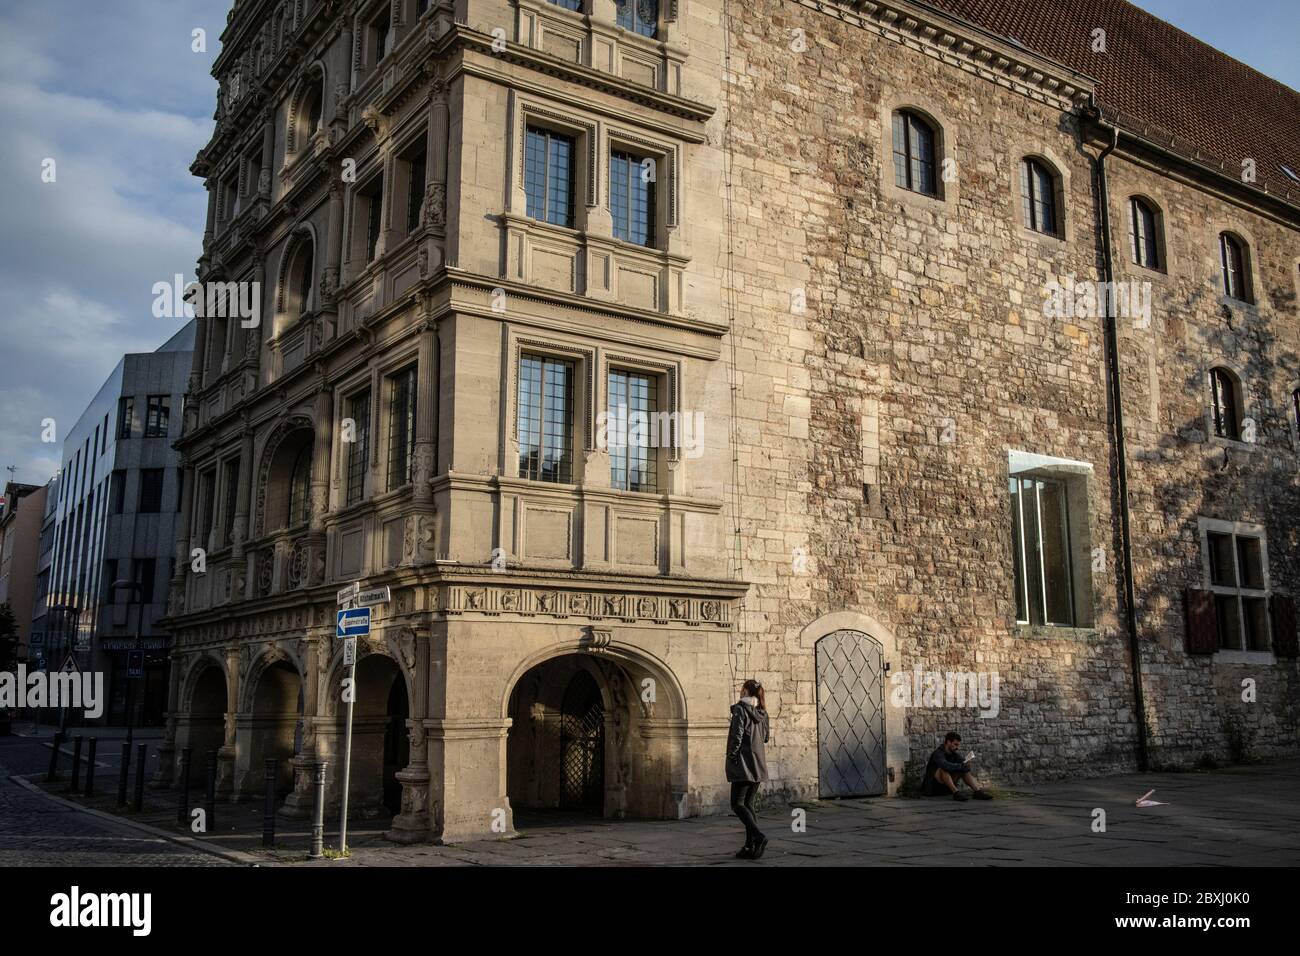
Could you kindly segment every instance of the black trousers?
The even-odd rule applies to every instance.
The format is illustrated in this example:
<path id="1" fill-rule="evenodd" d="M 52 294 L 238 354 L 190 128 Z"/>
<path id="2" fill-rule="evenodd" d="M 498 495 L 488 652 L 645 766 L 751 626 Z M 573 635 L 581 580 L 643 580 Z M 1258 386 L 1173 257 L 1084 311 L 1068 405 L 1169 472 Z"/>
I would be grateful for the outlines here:
<path id="1" fill-rule="evenodd" d="M 754 809 L 754 801 L 760 785 L 756 782 L 733 782 L 731 786 L 731 808 L 746 828 L 746 845 L 752 845 L 763 836 L 757 825 Z"/>

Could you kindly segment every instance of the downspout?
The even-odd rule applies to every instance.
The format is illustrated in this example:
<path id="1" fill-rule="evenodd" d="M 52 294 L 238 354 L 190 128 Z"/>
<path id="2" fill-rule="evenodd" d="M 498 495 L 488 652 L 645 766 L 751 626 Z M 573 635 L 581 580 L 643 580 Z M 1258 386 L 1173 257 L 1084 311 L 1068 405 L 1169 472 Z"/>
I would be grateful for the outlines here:
<path id="1" fill-rule="evenodd" d="M 1107 305 L 1105 319 L 1105 335 L 1109 396 L 1113 411 L 1112 434 L 1116 462 L 1117 502 L 1120 519 L 1121 558 L 1138 742 L 1138 770 L 1145 772 L 1150 767 L 1140 645 L 1137 622 L 1131 539 L 1126 446 L 1113 277 L 1113 256 L 1105 159 L 1118 146 L 1119 128 L 1105 123 L 1093 96 L 1083 115 L 1101 130 L 1110 133 L 1110 141 L 1094 160 L 1094 177 L 1100 214 L 1103 277 L 1107 291 Z"/>

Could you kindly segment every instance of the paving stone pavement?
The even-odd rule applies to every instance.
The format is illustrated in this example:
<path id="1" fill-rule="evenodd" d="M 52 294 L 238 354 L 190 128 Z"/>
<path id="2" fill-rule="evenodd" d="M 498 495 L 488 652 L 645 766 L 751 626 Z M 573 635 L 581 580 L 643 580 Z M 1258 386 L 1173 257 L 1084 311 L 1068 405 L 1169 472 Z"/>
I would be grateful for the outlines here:
<path id="1" fill-rule="evenodd" d="M 219 857 L 179 846 L 161 837 L 146 834 L 123 823 L 107 821 L 25 789 L 9 777 L 16 774 L 44 773 L 49 757 L 49 747 L 20 737 L 0 738 L 0 867 L 61 866 L 130 866 L 159 867 L 232 865 Z"/>
<path id="2" fill-rule="evenodd" d="M 1300 760 L 1264 766 L 1245 766 L 1205 772 L 1140 774 L 1020 787 L 989 802 L 905 798 L 848 800 L 765 807 L 758 816 L 771 841 L 761 865 L 1067 866 L 1293 866 L 1300 862 Z M 261 865 L 356 866 L 556 865 L 592 866 L 699 865 L 753 866 L 733 858 L 743 832 L 734 817 L 722 816 L 673 821 L 614 821 L 516 812 L 519 837 L 446 846 L 399 846 L 384 841 L 385 821 L 354 821 L 350 828 L 351 858 L 323 863 L 306 861 L 307 823 L 280 824 L 275 851 L 261 850 L 261 806 L 219 804 L 219 825 L 203 839 Z M 83 852 L 89 861 L 119 845 L 73 819 L 77 814 L 33 805 L 41 796 L 13 794 L 14 785 L 6 780 L 0 790 L 0 865 L 33 858 L 22 839 L 70 864 Z M 0 738 L 0 765 L 11 762 L 39 781 L 49 757 L 48 742 Z M 220 861 L 188 848 L 167 849 L 157 837 L 139 837 L 139 862 L 168 865 Z M 175 823 L 175 791 L 149 791 L 144 813 L 123 815 L 189 837 Z M 94 806 L 114 812 L 115 774 L 105 769 Z M 1163 806 L 1137 809 L 1134 801 L 1152 787 Z M 1094 832 L 1095 809 L 1105 810 L 1105 832 Z M 327 844 L 337 840 L 336 820 L 327 820 Z M 805 830 L 795 833 L 796 811 L 803 811 Z"/>

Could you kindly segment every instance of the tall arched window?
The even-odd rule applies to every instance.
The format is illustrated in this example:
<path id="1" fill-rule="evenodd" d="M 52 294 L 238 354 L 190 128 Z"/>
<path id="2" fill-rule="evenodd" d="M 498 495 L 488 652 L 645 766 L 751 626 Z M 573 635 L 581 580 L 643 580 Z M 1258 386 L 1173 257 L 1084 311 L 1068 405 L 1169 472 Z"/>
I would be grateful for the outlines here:
<path id="1" fill-rule="evenodd" d="M 307 522 L 310 517 L 310 476 L 312 461 L 312 447 L 310 442 L 306 442 L 298 452 L 293 462 L 289 478 L 287 509 L 288 526 L 292 527 Z"/>
<path id="2" fill-rule="evenodd" d="M 646 37 L 656 37 L 659 11 L 659 0 L 617 0 L 617 25 Z"/>
<path id="3" fill-rule="evenodd" d="M 314 308 L 314 248 L 310 234 L 299 236 L 287 254 L 288 260 L 282 268 L 279 307 L 286 323 L 291 324 Z"/>
<path id="4" fill-rule="evenodd" d="M 303 248 L 298 257 L 296 281 L 296 299 L 300 315 L 309 311 L 312 305 L 311 298 L 311 293 L 313 281 L 313 252 L 310 244 L 304 243 Z"/>
<path id="5" fill-rule="evenodd" d="M 892 113 L 893 154 L 896 186 L 931 196 L 938 194 L 935 170 L 935 146 L 937 138 L 934 127 L 919 115 L 909 110 L 902 110 Z"/>
<path id="6" fill-rule="evenodd" d="M 1027 157 L 1021 160 L 1020 171 L 1024 225 L 1028 229 L 1048 235 L 1060 235 L 1058 211 L 1056 176 L 1041 160 Z"/>
<path id="7" fill-rule="evenodd" d="M 1240 440 L 1240 387 L 1235 375 L 1223 366 L 1210 369 L 1211 411 L 1213 431 L 1216 436 L 1233 440 Z"/>
<path id="8" fill-rule="evenodd" d="M 1130 232 L 1133 263 L 1151 269 L 1161 269 L 1158 216 L 1154 206 L 1140 197 L 1133 197 L 1130 202 Z"/>
<path id="9" fill-rule="evenodd" d="M 1219 237 L 1222 284 L 1223 293 L 1231 298 L 1246 302 L 1251 301 L 1247 269 L 1248 259 L 1245 245 L 1238 237 L 1224 231 Z"/>

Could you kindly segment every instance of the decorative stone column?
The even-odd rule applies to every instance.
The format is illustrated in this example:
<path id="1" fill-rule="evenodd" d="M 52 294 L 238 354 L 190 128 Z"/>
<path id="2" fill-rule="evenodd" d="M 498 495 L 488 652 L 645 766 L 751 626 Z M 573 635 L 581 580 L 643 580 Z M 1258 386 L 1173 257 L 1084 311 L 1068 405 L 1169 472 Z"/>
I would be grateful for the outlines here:
<path id="1" fill-rule="evenodd" d="M 232 645 L 227 648 L 226 658 L 228 678 L 227 683 L 227 704 L 224 719 L 224 744 L 218 751 L 218 767 L 216 791 L 219 799 L 231 799 L 234 792 L 234 774 L 237 747 L 236 724 L 240 686 L 240 656 L 237 646 Z M 200 755 L 195 754 L 195 760 L 200 759 Z"/>
<path id="2" fill-rule="evenodd" d="M 340 268 L 343 239 L 342 231 L 345 187 L 341 177 L 341 171 L 336 169 L 332 174 L 329 187 L 328 226 L 323 271 L 318 291 L 320 313 L 328 318 L 338 330 L 338 318 L 337 292 L 341 282 Z"/>
<path id="3" fill-rule="evenodd" d="M 232 532 L 232 560 L 236 567 L 236 579 L 239 585 L 233 589 L 232 600 L 248 599 L 255 591 L 255 570 L 245 548 L 249 535 L 249 505 L 252 480 L 254 445 L 254 433 L 245 418 L 245 426 L 241 436 L 240 460 L 236 497 L 236 509 Z"/>
<path id="4" fill-rule="evenodd" d="M 332 392 L 322 374 L 314 402 L 315 432 L 310 483 L 311 512 L 307 542 L 309 552 L 305 582 L 314 586 L 324 582 L 326 570 L 326 544 L 325 521 L 329 508 L 329 481 L 331 454 L 333 445 L 332 404 Z"/>
<path id="5" fill-rule="evenodd" d="M 279 811 L 279 815 L 287 819 L 305 819 L 311 816 L 314 805 L 314 768 L 319 751 L 318 732 L 325 719 L 321 715 L 320 683 L 329 661 L 332 638 L 322 633 L 305 639 L 303 694 L 303 732 L 301 749 L 292 761 L 294 787 Z"/>
<path id="6" fill-rule="evenodd" d="M 427 736 L 424 724 L 428 701 L 429 633 L 403 628 L 397 636 L 395 658 L 411 677 L 413 691 L 409 703 L 409 716 L 406 722 L 409 736 L 409 764 L 395 775 L 402 788 L 401 811 L 392 821 L 392 828 L 384 836 L 390 841 L 405 844 L 424 842 L 431 838 L 432 820 L 429 808 L 431 774 L 428 767 Z"/>

